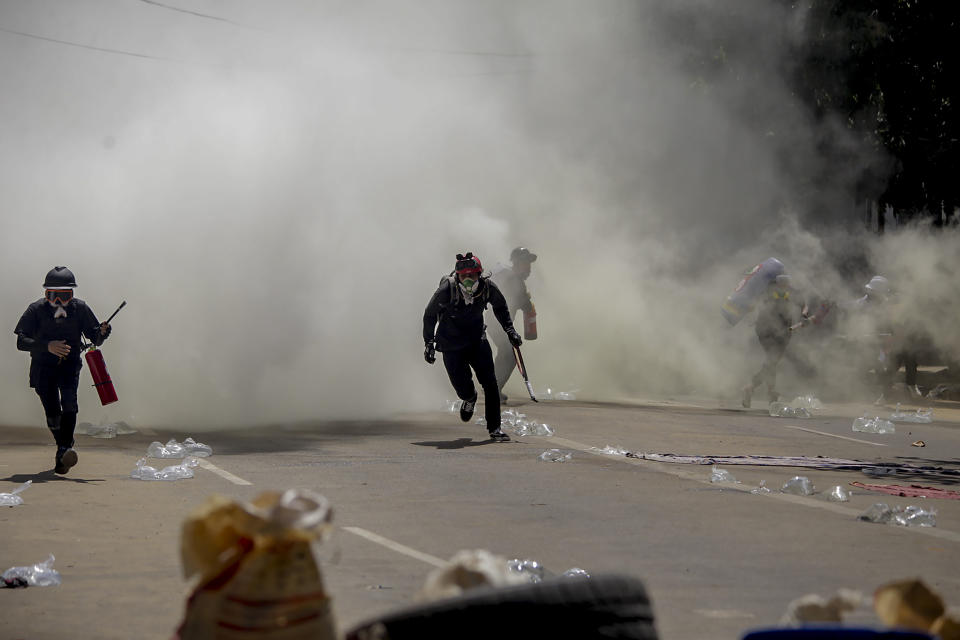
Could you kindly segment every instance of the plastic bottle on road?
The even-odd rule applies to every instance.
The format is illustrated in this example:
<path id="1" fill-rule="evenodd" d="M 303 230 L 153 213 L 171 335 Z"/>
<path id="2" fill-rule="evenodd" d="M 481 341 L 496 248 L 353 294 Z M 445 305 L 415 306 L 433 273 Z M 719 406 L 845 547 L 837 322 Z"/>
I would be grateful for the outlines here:
<path id="1" fill-rule="evenodd" d="M 61 575 L 52 567 L 55 560 L 53 554 L 49 554 L 45 561 L 29 566 L 11 567 L 2 574 L 2 578 L 5 583 L 14 583 L 10 586 L 55 586 L 61 584 Z"/>
<path id="2" fill-rule="evenodd" d="M 895 433 L 895 427 L 893 423 L 878 417 L 869 418 L 867 414 L 863 416 L 855 419 L 852 426 L 852 430 L 858 432 L 884 434 L 890 434 Z"/>
<path id="3" fill-rule="evenodd" d="M 815 491 L 814 485 L 812 483 L 807 477 L 799 476 L 795 476 L 784 484 L 781 489 L 782 493 L 805 496 L 812 495 Z"/>

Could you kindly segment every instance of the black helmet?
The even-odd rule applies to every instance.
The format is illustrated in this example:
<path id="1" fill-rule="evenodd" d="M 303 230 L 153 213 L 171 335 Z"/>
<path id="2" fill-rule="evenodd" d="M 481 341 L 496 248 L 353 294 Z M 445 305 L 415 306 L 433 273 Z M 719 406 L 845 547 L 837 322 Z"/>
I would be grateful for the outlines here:
<path id="1" fill-rule="evenodd" d="M 537 255 L 531 252 L 525 247 L 515 247 L 510 254 L 510 260 L 515 263 L 522 262 L 532 263 L 537 260 Z"/>
<path id="2" fill-rule="evenodd" d="M 74 274 L 66 266 L 56 266 L 47 273 L 43 286 L 45 288 L 64 288 L 77 287 Z"/>

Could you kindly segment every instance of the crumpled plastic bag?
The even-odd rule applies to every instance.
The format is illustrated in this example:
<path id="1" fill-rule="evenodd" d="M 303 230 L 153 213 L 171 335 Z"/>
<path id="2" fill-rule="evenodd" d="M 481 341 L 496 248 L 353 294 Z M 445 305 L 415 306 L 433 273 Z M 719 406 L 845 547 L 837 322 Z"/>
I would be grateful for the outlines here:
<path id="1" fill-rule="evenodd" d="M 11 567 L 0 576 L 4 584 L 13 587 L 38 586 L 56 586 L 61 584 L 61 575 L 52 567 L 55 559 L 53 554 L 49 554 L 45 561 L 28 566 Z"/>
<path id="2" fill-rule="evenodd" d="M 222 496 L 212 496 L 184 522 L 181 535 L 181 559 L 185 578 L 198 577 L 198 584 L 187 601 L 185 617 L 174 639 L 193 640 L 247 638 L 255 637 L 259 640 L 332 640 L 338 638 L 330 598 L 325 589 L 314 546 L 331 530 L 332 511 L 326 498 L 311 491 L 290 489 L 284 492 L 265 491 L 248 503 L 235 501 Z"/>
<path id="3" fill-rule="evenodd" d="M 189 457 L 184 459 L 180 465 L 173 465 L 165 467 L 158 471 L 156 468 L 146 464 L 146 458 L 140 458 L 137 462 L 135 468 L 131 473 L 131 478 L 149 481 L 171 481 L 179 479 L 185 479 L 194 477 L 193 469 L 199 465 L 199 461 L 195 458 Z"/>
<path id="4" fill-rule="evenodd" d="M 183 458 L 188 456 L 203 457 L 208 457 L 212 455 L 212 448 L 208 445 L 194 441 L 192 437 L 187 437 L 182 444 L 177 442 L 176 439 L 170 439 L 165 445 L 156 440 L 149 445 L 147 452 L 147 457 L 164 459 L 169 458 Z"/>
<path id="5" fill-rule="evenodd" d="M 435 569 L 428 575 L 422 588 L 415 598 L 421 601 L 429 601 L 458 596 L 465 591 L 479 587 L 498 587 L 519 584 L 528 584 L 531 580 L 523 572 L 512 569 L 507 559 L 483 549 L 458 551 L 450 560 L 447 566 Z"/>
<path id="6" fill-rule="evenodd" d="M 31 486 L 33 480 L 28 480 L 24 483 L 9 493 L 0 493 L 0 506 L 15 506 L 23 504 L 23 499 L 19 494 Z"/>

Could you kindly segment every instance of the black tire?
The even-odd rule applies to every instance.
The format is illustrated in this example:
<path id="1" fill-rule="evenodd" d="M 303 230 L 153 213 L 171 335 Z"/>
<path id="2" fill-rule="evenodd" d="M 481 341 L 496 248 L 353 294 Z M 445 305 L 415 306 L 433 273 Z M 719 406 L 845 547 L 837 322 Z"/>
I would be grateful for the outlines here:
<path id="1" fill-rule="evenodd" d="M 462 639 L 531 640 L 537 638 L 609 638 L 639 640 L 657 640 L 652 607 L 643 583 L 636 578 L 615 574 L 584 578 L 553 578 L 537 584 L 471 590 L 459 597 L 407 608 L 357 626 L 347 634 L 347 640 L 408 640 L 438 637 Z"/>

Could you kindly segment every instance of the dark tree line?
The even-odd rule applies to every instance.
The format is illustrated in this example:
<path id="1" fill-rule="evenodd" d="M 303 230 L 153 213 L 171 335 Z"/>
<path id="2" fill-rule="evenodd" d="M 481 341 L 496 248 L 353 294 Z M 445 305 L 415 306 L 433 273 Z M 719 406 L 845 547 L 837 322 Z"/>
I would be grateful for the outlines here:
<path id="1" fill-rule="evenodd" d="M 931 0 L 810 0 L 790 3 L 792 11 L 805 11 L 803 38 L 795 44 L 795 67 L 792 80 L 796 93 L 811 110 L 815 119 L 839 118 L 853 134 L 878 151 L 885 161 L 858 167 L 855 183 L 858 200 L 877 201 L 881 207 L 892 206 L 902 220 L 929 218 L 934 225 L 956 224 L 955 210 L 960 204 L 960 61 L 960 3 Z M 826 140 L 821 151 L 830 164 L 854 160 L 842 146 Z"/>

